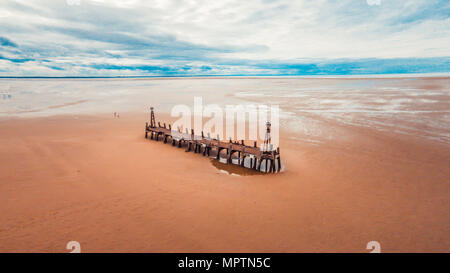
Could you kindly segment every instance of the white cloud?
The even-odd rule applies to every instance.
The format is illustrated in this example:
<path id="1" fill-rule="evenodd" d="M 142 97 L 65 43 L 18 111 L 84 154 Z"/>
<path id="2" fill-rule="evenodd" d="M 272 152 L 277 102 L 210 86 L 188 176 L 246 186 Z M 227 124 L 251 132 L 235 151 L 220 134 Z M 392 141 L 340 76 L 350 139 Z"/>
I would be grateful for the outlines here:
<path id="1" fill-rule="evenodd" d="M 450 20 L 448 14 L 450 4 L 445 1 L 420 0 L 416 1 L 371 1 L 369 6 L 367 0 L 315 1 L 294 1 L 288 0 L 272 1 L 250 0 L 246 1 L 232 0 L 213 1 L 207 0 L 157 0 L 153 1 L 129 0 L 80 0 L 80 5 L 68 5 L 65 0 L 5 0 L 0 3 L 0 36 L 6 37 L 19 45 L 22 51 L 21 58 L 41 56 L 37 62 L 47 59 L 56 62 L 63 59 L 76 64 L 82 59 L 95 63 L 100 61 L 112 64 L 172 63 L 176 60 L 185 60 L 184 64 L 199 63 L 207 64 L 219 60 L 272 60 L 292 62 L 308 59 L 414 58 L 450 56 Z M 8 64 L 24 68 L 26 64 Z M 0 70 L 7 70 L 3 61 Z"/>

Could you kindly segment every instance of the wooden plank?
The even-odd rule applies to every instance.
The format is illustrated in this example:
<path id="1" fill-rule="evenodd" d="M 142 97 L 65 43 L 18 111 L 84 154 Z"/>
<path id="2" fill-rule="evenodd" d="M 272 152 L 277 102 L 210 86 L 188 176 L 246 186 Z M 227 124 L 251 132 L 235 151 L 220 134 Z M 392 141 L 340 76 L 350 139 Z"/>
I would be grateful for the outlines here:
<path id="1" fill-rule="evenodd" d="M 257 147 L 256 142 L 254 142 L 253 146 L 247 146 L 243 140 L 239 142 L 223 141 L 219 141 L 219 136 L 215 139 L 210 138 L 210 133 L 207 133 L 207 137 L 204 136 L 203 131 L 201 136 L 196 136 L 191 128 L 191 135 L 186 127 L 186 133 L 181 132 L 178 127 L 178 132 L 174 130 L 176 132 L 176 136 L 172 134 L 171 126 L 170 123 L 167 129 L 165 122 L 163 127 L 159 121 L 157 126 L 153 121 L 150 125 L 146 122 L 145 135 L 147 139 L 149 132 L 152 140 L 154 134 L 156 141 L 160 135 L 162 135 L 165 143 L 170 142 L 166 140 L 170 137 L 173 146 L 177 141 L 180 148 L 183 141 L 187 146 L 188 144 L 187 151 L 193 150 L 195 153 L 210 154 L 211 149 L 216 149 L 219 155 L 221 150 L 226 149 L 228 153 L 227 158 L 230 163 L 232 154 L 237 152 L 240 165 L 244 167 L 244 160 L 246 157 L 250 157 L 250 168 L 261 170 L 262 161 L 265 160 L 265 172 L 279 172 L 281 168 L 281 164 L 279 148 L 271 151 L 262 151 L 260 147 Z M 271 149 L 274 146 L 270 145 Z M 278 163 L 277 166 L 274 164 Z"/>

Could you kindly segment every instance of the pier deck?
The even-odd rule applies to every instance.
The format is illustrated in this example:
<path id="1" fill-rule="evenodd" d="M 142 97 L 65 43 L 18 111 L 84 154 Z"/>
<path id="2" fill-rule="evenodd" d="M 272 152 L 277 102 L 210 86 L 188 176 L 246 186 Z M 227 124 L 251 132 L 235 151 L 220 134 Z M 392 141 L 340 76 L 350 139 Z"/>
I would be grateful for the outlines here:
<path id="1" fill-rule="evenodd" d="M 203 156 L 210 156 L 214 154 L 217 160 L 226 156 L 227 164 L 233 164 L 233 159 L 237 159 L 239 166 L 246 167 L 244 163 L 246 158 L 249 168 L 259 171 L 276 173 L 281 170 L 280 148 L 271 150 L 267 149 L 265 150 L 261 147 L 257 147 L 256 141 L 251 145 L 246 145 L 244 140 L 238 141 L 222 141 L 216 138 L 205 137 L 202 131 L 200 135 L 195 135 L 194 129 L 189 133 L 186 128 L 186 133 L 182 133 L 178 127 L 175 131 L 169 123 L 168 127 L 164 122 L 163 126 L 159 121 L 157 125 L 154 118 L 153 108 L 151 108 L 151 119 L 150 124 L 146 123 L 145 128 L 145 138 L 149 138 L 157 141 L 161 140 L 165 143 L 169 143 L 180 148 L 185 146 L 187 152 L 192 151 L 203 154 Z M 265 140 L 265 147 L 272 147 L 269 140 Z M 268 123 L 268 131 L 270 134 L 270 123 Z"/>

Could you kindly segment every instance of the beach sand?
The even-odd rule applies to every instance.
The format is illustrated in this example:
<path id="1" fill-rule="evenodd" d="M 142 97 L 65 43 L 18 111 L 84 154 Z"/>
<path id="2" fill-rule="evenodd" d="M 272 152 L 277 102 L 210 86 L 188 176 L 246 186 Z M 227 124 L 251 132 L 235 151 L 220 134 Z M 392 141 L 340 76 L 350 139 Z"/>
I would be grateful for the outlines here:
<path id="1" fill-rule="evenodd" d="M 65 115 L 23 118 L 4 118 L 0 124 L 0 252 L 69 252 L 65 249 L 67 242 L 74 240 L 80 243 L 82 252 L 369 252 L 366 248 L 367 241 L 380 241 L 382 252 L 450 252 L 448 236 L 450 232 L 449 204 L 450 150 L 448 143 L 354 125 L 324 120 L 330 130 L 339 130 L 345 138 L 322 139 L 320 144 L 308 140 L 301 132 L 281 131 L 280 148 L 285 171 L 279 174 L 238 176 L 226 174 L 215 167 L 208 158 L 144 138 L 144 125 L 148 118 L 148 112 L 129 112 L 120 114 L 120 120 L 110 115 Z M 168 116 L 157 113 L 157 120 L 166 121 Z"/>

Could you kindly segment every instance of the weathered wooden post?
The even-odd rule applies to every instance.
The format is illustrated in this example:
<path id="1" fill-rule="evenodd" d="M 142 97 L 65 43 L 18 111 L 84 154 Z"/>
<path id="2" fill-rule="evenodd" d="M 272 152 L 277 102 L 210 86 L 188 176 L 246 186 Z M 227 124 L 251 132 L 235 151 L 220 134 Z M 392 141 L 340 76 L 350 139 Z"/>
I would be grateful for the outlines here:
<path id="1" fill-rule="evenodd" d="M 145 137 L 147 140 L 148 136 L 148 122 L 146 122 L 146 126 L 145 129 L 146 127 L 145 132 Z"/>
<path id="2" fill-rule="evenodd" d="M 146 121 L 145 128 L 145 137 L 158 141 L 161 134 L 165 144 L 170 136 L 173 147 L 178 143 L 179 148 L 186 144 L 187 147 L 186 152 L 194 150 L 194 153 L 203 153 L 203 156 L 207 155 L 210 156 L 212 148 L 217 150 L 216 160 L 220 160 L 220 152 L 225 149 L 226 151 L 226 162 L 233 165 L 233 154 L 237 152 L 237 164 L 242 167 L 246 167 L 245 162 L 246 157 L 250 157 L 249 164 L 249 168 L 262 172 L 269 173 L 281 172 L 281 164 L 280 149 L 278 146 L 275 150 L 271 142 L 270 129 L 270 122 L 266 123 L 267 127 L 266 136 L 263 144 L 258 151 L 257 141 L 254 141 L 253 146 L 246 146 L 244 139 L 233 141 L 232 137 L 227 141 L 221 142 L 218 134 L 216 139 L 212 139 L 208 131 L 206 139 L 204 131 L 201 131 L 201 138 L 196 139 L 194 129 L 184 128 L 186 132 L 180 127 L 177 128 L 178 132 L 176 136 L 173 134 L 171 124 L 163 123 L 162 127 L 160 121 L 156 124 L 152 106 L 150 124 Z"/>
<path id="3" fill-rule="evenodd" d="M 154 108 L 152 107 L 150 107 L 151 112 L 150 113 L 150 127 L 153 128 L 155 127 L 155 121 Z"/>
<path id="4" fill-rule="evenodd" d="M 280 151 L 280 147 L 277 148 L 277 152 L 278 168 L 278 172 L 282 171 L 281 170 L 281 160 Z"/>
<path id="5" fill-rule="evenodd" d="M 266 124 L 266 131 L 265 138 L 264 142 L 263 151 L 267 152 L 269 150 L 271 142 L 271 133 L 270 135 L 271 129 L 271 124 L 272 123 L 268 122 Z"/>
<path id="6" fill-rule="evenodd" d="M 194 141 L 194 131 L 192 128 L 191 131 L 190 140 L 188 146 L 189 144 L 190 148 L 194 150 L 194 153 L 196 153 L 196 147 Z"/>

